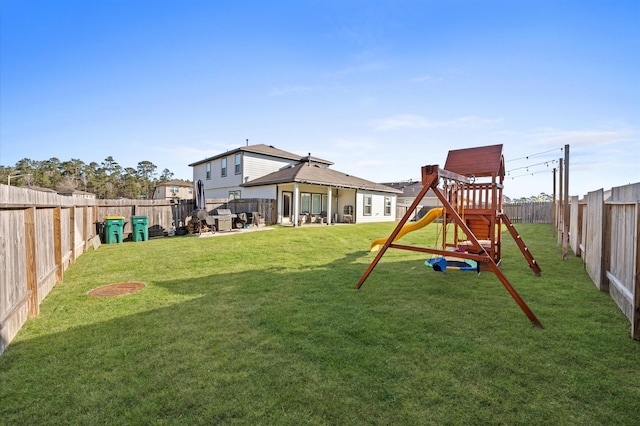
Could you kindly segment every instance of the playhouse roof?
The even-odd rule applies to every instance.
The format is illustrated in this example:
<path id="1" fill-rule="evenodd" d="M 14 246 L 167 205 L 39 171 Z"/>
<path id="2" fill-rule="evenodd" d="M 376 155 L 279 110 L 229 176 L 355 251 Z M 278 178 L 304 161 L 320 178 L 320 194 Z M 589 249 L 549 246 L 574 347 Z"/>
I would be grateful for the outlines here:
<path id="1" fill-rule="evenodd" d="M 485 177 L 504 177 L 505 172 L 502 152 L 503 144 L 494 145 L 479 147 L 454 150 L 449 151 L 444 169 L 466 176 Z"/>

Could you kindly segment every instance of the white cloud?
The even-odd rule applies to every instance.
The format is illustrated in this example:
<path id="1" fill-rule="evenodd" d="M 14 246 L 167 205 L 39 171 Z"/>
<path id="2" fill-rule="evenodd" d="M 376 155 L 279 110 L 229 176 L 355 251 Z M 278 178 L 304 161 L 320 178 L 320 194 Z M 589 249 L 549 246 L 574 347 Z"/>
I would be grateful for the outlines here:
<path id="1" fill-rule="evenodd" d="M 402 114 L 374 121 L 374 127 L 378 130 L 408 129 L 454 127 L 482 127 L 495 124 L 502 122 L 502 118 L 496 119 L 490 119 L 473 116 L 467 116 L 455 118 L 448 120 L 430 120 L 420 115 L 408 114 Z"/>
<path id="2" fill-rule="evenodd" d="M 620 142 L 627 141 L 633 136 L 633 132 L 627 129 L 611 131 L 586 130 L 580 131 L 569 131 L 559 132 L 554 135 L 549 135 L 544 142 L 551 144 L 564 145 L 566 144 L 584 146 L 610 144 Z"/>
<path id="3" fill-rule="evenodd" d="M 537 146 L 552 147 L 561 147 L 567 144 L 574 146 L 593 146 L 606 145 L 623 142 L 632 142 L 639 143 L 635 132 L 627 127 L 616 129 L 606 129 L 566 130 L 551 128 L 534 129 L 529 131 L 513 132 L 508 131 L 495 133 L 496 136 L 504 139 L 517 140 Z"/>
<path id="4" fill-rule="evenodd" d="M 340 138 L 335 143 L 336 147 L 341 150 L 346 149 L 357 150 L 368 149 L 372 149 L 377 146 L 377 142 L 370 138 Z"/>

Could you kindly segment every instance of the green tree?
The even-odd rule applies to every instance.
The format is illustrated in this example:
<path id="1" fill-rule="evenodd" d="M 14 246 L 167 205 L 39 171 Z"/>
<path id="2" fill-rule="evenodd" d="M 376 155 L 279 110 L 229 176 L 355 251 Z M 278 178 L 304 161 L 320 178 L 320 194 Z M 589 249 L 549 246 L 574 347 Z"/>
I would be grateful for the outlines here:
<path id="1" fill-rule="evenodd" d="M 141 184 L 137 170 L 130 167 L 124 169 L 122 176 L 122 183 L 120 195 L 126 198 L 136 198 L 140 192 Z"/>
<path id="2" fill-rule="evenodd" d="M 140 194 L 144 194 L 150 198 L 155 187 L 160 182 L 165 182 L 172 179 L 173 173 L 165 168 L 158 179 L 157 174 L 157 166 L 146 160 L 138 163 L 136 169 L 129 167 L 123 169 L 112 156 L 108 156 L 101 164 L 94 162 L 87 164 L 81 160 L 73 158 L 66 161 L 61 161 L 55 157 L 48 160 L 40 161 L 24 158 L 18 161 L 14 167 L 0 166 L 0 183 L 7 182 L 8 175 L 20 175 L 20 179 L 12 180 L 11 184 L 19 186 L 40 186 L 57 190 L 78 189 L 94 193 L 99 198 L 109 198 L 120 197 L 135 198 Z"/>
<path id="3" fill-rule="evenodd" d="M 58 189 L 74 189 L 85 188 L 82 176 L 86 169 L 86 165 L 82 160 L 72 158 L 71 160 L 60 163 L 59 169 L 62 176 L 60 183 L 58 185 Z"/>
<path id="4" fill-rule="evenodd" d="M 114 160 L 112 156 L 108 156 L 103 162 L 99 170 L 101 177 L 103 180 L 103 198 L 112 198 L 118 196 L 117 190 L 118 182 L 121 176 L 122 167 Z"/>
<path id="5" fill-rule="evenodd" d="M 16 186 L 30 186 L 35 185 L 37 170 L 39 166 L 39 162 L 32 160 L 28 158 L 23 158 L 16 163 L 14 169 L 14 174 L 20 174 L 21 178 Z"/>
<path id="6" fill-rule="evenodd" d="M 157 166 L 149 161 L 140 161 L 137 168 L 138 174 L 141 181 L 142 185 L 141 189 L 148 199 L 152 199 L 153 191 L 157 179 L 155 179 Z"/>
<path id="7" fill-rule="evenodd" d="M 174 175 L 170 170 L 165 168 L 162 172 L 158 180 L 158 183 L 162 183 L 170 181 L 173 177 Z"/>
<path id="8" fill-rule="evenodd" d="M 8 183 L 8 176 L 12 174 L 15 174 L 15 168 L 11 167 L 0 166 L 0 183 L 4 184 Z"/>

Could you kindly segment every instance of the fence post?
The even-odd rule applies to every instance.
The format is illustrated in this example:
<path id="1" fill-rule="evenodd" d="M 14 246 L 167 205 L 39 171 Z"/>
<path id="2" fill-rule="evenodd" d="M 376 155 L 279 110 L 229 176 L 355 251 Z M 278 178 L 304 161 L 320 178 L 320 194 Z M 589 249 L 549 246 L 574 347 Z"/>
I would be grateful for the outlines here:
<path id="1" fill-rule="evenodd" d="M 87 231 L 88 223 L 88 206 L 84 205 L 86 206 L 83 206 L 83 224 L 82 229 L 83 247 L 82 251 L 83 253 L 87 252 L 88 248 L 89 234 Z"/>
<path id="2" fill-rule="evenodd" d="M 604 226 L 603 233 L 602 258 L 602 268 L 603 284 L 602 291 L 605 291 L 610 294 L 609 281 L 605 273 L 610 269 L 611 261 L 610 259 L 612 247 L 611 234 L 612 236 L 612 224 L 611 220 L 612 214 L 612 206 L 605 203 L 603 207 L 603 222 Z"/>
<path id="3" fill-rule="evenodd" d="M 96 233 L 94 234 L 97 235 L 98 233 L 98 227 L 97 225 L 100 220 L 99 217 L 99 206 L 96 205 L 92 206 L 93 227 L 92 231 Z"/>
<path id="4" fill-rule="evenodd" d="M 558 237 L 557 244 L 561 245 L 563 240 L 564 224 L 562 211 L 564 210 L 563 185 L 563 160 L 561 157 L 559 160 L 559 173 L 558 177 L 559 181 L 559 195 L 557 209 L 557 213 L 556 220 L 557 218 Z"/>
<path id="5" fill-rule="evenodd" d="M 582 229 L 582 218 L 579 200 L 579 196 L 571 196 L 570 199 L 570 217 L 569 221 L 570 227 L 569 226 L 570 245 L 576 257 L 580 257 L 581 253 L 580 245 L 582 236 L 581 237 Z"/>
<path id="6" fill-rule="evenodd" d="M 636 340 L 640 340 L 640 249 L 638 246 L 638 242 L 640 242 L 640 203 L 635 203 L 635 222 L 636 234 L 635 238 L 636 244 L 636 252 L 634 272 L 635 281 L 634 286 L 634 296 L 632 318 L 631 323 L 632 327 L 631 332 L 632 338 Z"/>
<path id="7" fill-rule="evenodd" d="M 552 227 L 554 236 L 557 236 L 557 202 L 556 187 L 557 179 L 556 175 L 557 171 L 557 168 L 553 168 L 553 181 L 552 214 L 551 212 L 552 217 L 551 220 L 553 225 Z"/>
<path id="8" fill-rule="evenodd" d="M 29 316 L 37 316 L 39 313 L 39 304 L 38 289 L 37 274 L 36 251 L 36 207 L 30 207 L 24 210 L 25 242 L 25 255 L 26 271 L 27 289 L 29 292 Z"/>
<path id="9" fill-rule="evenodd" d="M 564 181 L 564 197 L 563 204 L 564 208 L 563 215 L 563 260 L 567 260 L 568 256 L 569 236 L 569 232 L 571 224 L 570 221 L 569 189 L 569 145 L 567 144 L 564 148 L 564 172 L 565 176 Z"/>
<path id="10" fill-rule="evenodd" d="M 77 257 L 76 244 L 76 222 L 75 224 L 76 218 L 76 206 L 70 207 L 69 227 L 70 225 L 69 233 L 71 254 L 70 263 L 71 264 L 75 263 Z"/>
<path id="11" fill-rule="evenodd" d="M 56 283 L 62 281 L 63 277 L 62 250 L 61 215 L 61 207 L 54 207 L 53 217 L 54 233 L 54 255 L 56 267 Z"/>

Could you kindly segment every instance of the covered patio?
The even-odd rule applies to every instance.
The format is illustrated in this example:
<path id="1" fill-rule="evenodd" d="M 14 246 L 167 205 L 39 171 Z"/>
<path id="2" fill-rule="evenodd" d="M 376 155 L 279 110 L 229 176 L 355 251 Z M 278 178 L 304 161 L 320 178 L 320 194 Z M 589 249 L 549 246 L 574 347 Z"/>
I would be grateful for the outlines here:
<path id="1" fill-rule="evenodd" d="M 277 224 L 298 226 L 311 223 L 355 223 L 359 220 L 366 221 L 365 217 L 376 217 L 379 221 L 380 215 L 374 213 L 375 208 L 385 209 L 385 203 L 389 204 L 389 215 L 382 215 L 386 220 L 395 221 L 395 200 L 399 190 L 330 169 L 323 163 L 314 162 L 312 157 L 306 157 L 302 162 L 245 183 L 243 187 L 275 186 L 277 190 Z"/>

